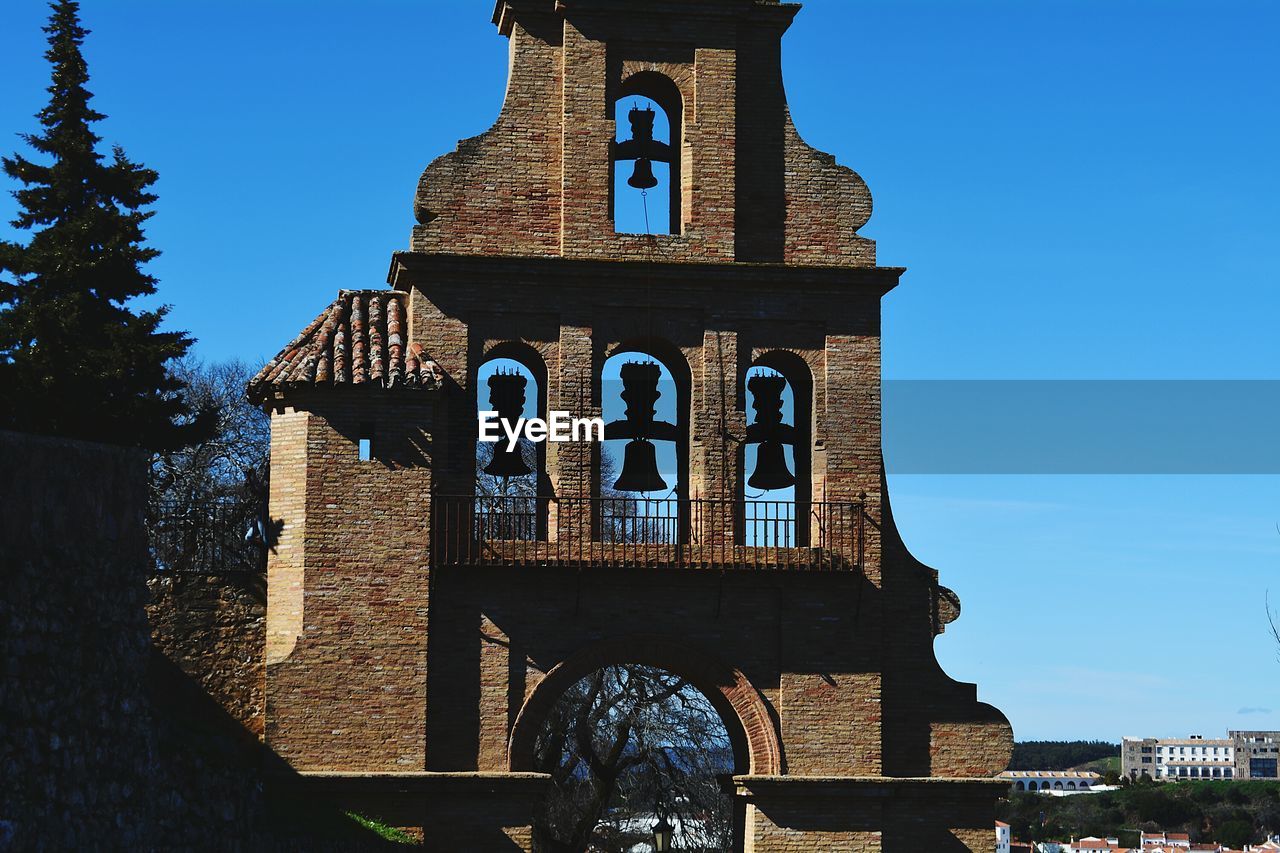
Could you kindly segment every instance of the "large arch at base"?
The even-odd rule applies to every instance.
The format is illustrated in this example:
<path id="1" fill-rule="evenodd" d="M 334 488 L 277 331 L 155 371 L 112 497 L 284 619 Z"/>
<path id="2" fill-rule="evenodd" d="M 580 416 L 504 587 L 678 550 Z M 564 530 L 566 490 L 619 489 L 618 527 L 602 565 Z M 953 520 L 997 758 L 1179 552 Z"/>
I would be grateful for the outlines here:
<path id="1" fill-rule="evenodd" d="M 651 636 L 629 636 L 598 641 L 578 651 L 551 669 L 530 693 L 516 718 L 509 741 L 508 768 L 511 772 L 534 771 L 535 740 L 554 704 L 575 683 L 601 667 L 628 663 L 657 667 L 685 678 L 711 701 L 726 727 L 734 750 L 737 772 L 755 775 L 781 775 L 786 771 L 781 741 L 773 714 L 763 696 L 738 668 L 724 664 L 686 642 Z"/>

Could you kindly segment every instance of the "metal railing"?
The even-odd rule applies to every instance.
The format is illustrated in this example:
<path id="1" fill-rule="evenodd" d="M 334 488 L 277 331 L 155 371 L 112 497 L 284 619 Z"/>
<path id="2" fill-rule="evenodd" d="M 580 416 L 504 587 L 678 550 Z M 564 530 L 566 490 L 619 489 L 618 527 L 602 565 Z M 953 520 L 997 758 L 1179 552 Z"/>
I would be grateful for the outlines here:
<path id="1" fill-rule="evenodd" d="M 251 535 L 258 530 L 258 507 L 253 502 L 235 499 L 219 499 L 188 504 L 164 503 L 150 508 L 148 514 L 148 530 L 152 558 L 156 571 L 215 574 L 234 572 L 265 572 L 266 550 L 259 536 Z"/>
<path id="2" fill-rule="evenodd" d="M 650 566 L 658 567 L 823 570 L 854 570 L 862 567 L 865 536 L 865 515 L 863 502 L 818 501 L 809 503 L 712 499 L 568 498 L 434 495 L 432 558 L 436 565 Z"/>

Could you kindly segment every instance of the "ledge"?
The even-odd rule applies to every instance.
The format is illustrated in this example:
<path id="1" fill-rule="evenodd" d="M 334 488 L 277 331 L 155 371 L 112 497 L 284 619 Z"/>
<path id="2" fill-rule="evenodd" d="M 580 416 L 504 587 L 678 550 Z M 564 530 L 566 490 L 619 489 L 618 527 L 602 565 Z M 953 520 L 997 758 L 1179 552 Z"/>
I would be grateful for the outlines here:
<path id="1" fill-rule="evenodd" d="M 783 797 L 792 796 L 810 797 L 819 796 L 884 797 L 931 795 L 945 792 L 978 795 L 990 795 L 1009 790 L 1009 782 L 995 778 L 947 777 L 822 776 L 789 776 L 739 775 L 732 778 L 739 794 Z"/>
<path id="2" fill-rule="evenodd" d="M 274 777 L 271 781 L 276 784 L 324 794 L 362 794 L 419 793 L 440 794 L 454 793 L 471 795 L 487 793 L 508 795 L 524 793 L 539 794 L 550 781 L 550 775 L 530 772 L 510 773 L 488 772 L 357 772 L 303 771 Z"/>
<path id="3" fill-rule="evenodd" d="M 598 286 L 602 278 L 613 284 L 631 280 L 723 291 L 727 286 L 776 288 L 780 285 L 842 291 L 859 290 L 881 297 L 896 287 L 905 267 L 838 267 L 753 263 L 694 263 L 653 260 L 602 260 L 555 257 L 517 257 L 410 252 L 394 253 L 388 275 L 388 283 L 397 290 L 407 291 L 423 276 L 468 277 L 497 282 L 507 291 L 544 282 Z"/>

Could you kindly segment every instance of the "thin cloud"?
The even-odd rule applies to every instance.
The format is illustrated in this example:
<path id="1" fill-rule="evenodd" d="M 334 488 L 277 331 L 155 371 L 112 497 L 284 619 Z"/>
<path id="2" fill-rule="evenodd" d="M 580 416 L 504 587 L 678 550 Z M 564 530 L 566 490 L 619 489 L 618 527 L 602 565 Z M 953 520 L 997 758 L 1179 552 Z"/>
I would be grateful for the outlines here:
<path id="1" fill-rule="evenodd" d="M 1263 707 L 1242 707 L 1236 712 L 1240 715 L 1263 714 L 1271 714 L 1271 709 Z"/>

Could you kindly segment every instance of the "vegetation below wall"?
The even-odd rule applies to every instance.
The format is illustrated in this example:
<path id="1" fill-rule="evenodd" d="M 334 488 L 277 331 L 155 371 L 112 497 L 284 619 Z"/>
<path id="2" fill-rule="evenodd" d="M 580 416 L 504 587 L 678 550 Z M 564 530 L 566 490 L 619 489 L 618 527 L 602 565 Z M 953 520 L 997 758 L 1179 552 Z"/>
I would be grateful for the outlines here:
<path id="1" fill-rule="evenodd" d="M 1015 744 L 1009 770 L 1063 770 L 1072 769 L 1096 760 L 1120 756 L 1120 745 L 1101 741 L 1023 741 Z"/>
<path id="2" fill-rule="evenodd" d="M 1023 840 L 1065 840 L 1075 836 L 1119 837 L 1122 845 L 1137 847 L 1139 831 L 1189 832 L 1192 842 L 1219 842 L 1234 848 L 1264 841 L 1267 833 L 1280 833 L 1280 782 L 1260 781 L 1212 781 L 1133 785 L 1111 792 L 1060 797 L 1018 792 L 999 805 L 997 817 L 1011 825 L 1014 836 Z"/>

